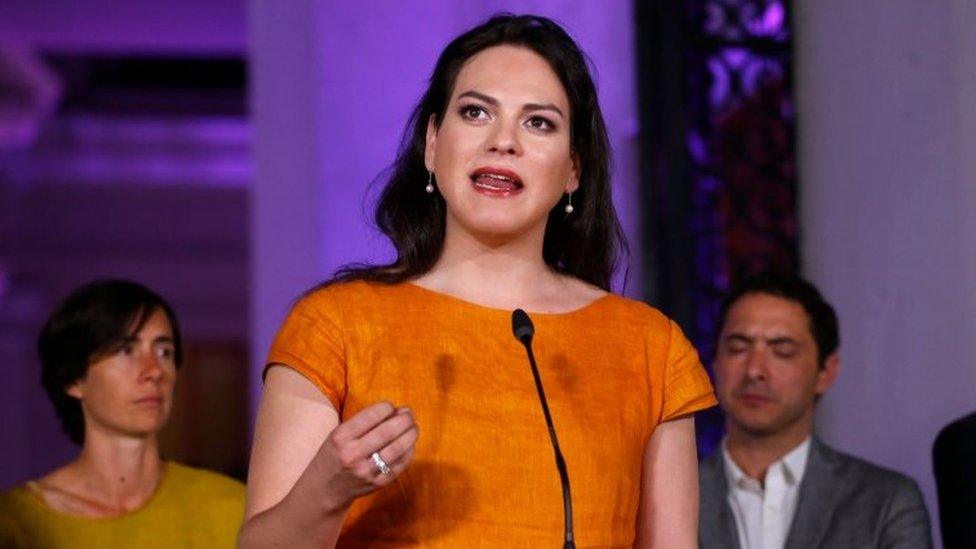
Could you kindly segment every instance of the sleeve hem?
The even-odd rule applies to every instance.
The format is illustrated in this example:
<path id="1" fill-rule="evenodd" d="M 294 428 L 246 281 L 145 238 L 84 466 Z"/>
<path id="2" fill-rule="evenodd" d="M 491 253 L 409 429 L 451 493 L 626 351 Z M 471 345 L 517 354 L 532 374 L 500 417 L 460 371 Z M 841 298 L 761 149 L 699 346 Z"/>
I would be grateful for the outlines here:
<path id="1" fill-rule="evenodd" d="M 297 372 L 307 379 L 326 396 L 332 404 L 336 411 L 341 412 L 341 400 L 337 392 L 324 381 L 315 369 L 306 364 L 297 357 L 289 353 L 280 350 L 270 354 L 262 371 L 262 382 L 270 366 L 280 365 L 291 369 Z"/>
<path id="2" fill-rule="evenodd" d="M 688 415 L 702 410 L 710 408 L 718 404 L 717 400 L 712 392 L 708 392 L 691 401 L 687 402 L 677 409 L 668 411 L 666 415 L 662 414 L 659 424 L 684 415 Z"/>

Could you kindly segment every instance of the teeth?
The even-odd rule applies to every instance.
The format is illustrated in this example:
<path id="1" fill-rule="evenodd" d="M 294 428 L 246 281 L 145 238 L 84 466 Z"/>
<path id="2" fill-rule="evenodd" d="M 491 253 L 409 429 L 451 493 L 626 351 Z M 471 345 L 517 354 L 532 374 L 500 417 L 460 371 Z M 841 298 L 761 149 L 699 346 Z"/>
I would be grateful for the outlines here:
<path id="1" fill-rule="evenodd" d="M 488 178 L 508 182 L 515 183 L 515 180 L 511 178 L 499 174 L 489 173 L 481 173 L 476 176 L 476 178 Z"/>
<path id="2" fill-rule="evenodd" d="M 482 179 L 475 182 L 476 185 L 481 187 L 493 189 L 503 189 L 512 188 L 514 185 L 510 182 L 504 182 L 499 180 L 497 183 L 490 180 Z"/>

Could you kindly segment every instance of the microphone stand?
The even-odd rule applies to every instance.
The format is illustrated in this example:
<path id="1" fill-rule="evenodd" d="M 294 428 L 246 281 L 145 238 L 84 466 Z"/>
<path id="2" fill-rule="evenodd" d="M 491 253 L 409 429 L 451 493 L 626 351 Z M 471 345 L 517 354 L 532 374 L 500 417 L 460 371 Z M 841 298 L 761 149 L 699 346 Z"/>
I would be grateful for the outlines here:
<path id="1" fill-rule="evenodd" d="M 536 363 L 531 343 L 534 332 L 534 327 L 528 315 L 520 309 L 516 309 L 513 313 L 513 331 L 516 337 L 523 345 L 526 351 L 534 379 L 538 395 L 545 418 L 550 438 L 554 451 L 556 464 L 561 483 L 563 496 L 565 529 L 564 534 L 564 549 L 575 549 L 573 526 L 571 495 L 567 466 L 560 448 L 540 376 Z"/>

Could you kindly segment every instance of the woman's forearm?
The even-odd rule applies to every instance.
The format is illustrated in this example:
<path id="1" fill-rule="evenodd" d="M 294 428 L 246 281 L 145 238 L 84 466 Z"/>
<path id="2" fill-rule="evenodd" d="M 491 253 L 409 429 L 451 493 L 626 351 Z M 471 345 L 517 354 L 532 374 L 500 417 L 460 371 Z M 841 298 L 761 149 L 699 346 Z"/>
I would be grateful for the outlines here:
<path id="1" fill-rule="evenodd" d="M 318 497 L 312 493 L 303 477 L 285 498 L 273 507 L 255 515 L 244 522 L 240 533 L 238 547 L 243 548 L 294 547 L 334 548 L 336 544 L 348 506 L 333 506 L 323 503 L 326 499 Z"/>

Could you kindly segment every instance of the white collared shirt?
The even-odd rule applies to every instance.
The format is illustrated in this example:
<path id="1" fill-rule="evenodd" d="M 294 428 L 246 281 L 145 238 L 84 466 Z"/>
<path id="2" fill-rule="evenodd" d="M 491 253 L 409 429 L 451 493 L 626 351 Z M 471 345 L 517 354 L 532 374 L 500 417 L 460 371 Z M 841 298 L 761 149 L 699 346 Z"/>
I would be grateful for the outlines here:
<path id="1" fill-rule="evenodd" d="M 732 459 L 723 440 L 722 448 L 726 477 L 729 483 L 728 502 L 734 516 L 741 549 L 782 549 L 785 544 L 797 506 L 800 485 L 806 468 L 811 438 L 807 437 L 804 441 L 767 469 L 764 484 L 746 475 Z"/>

